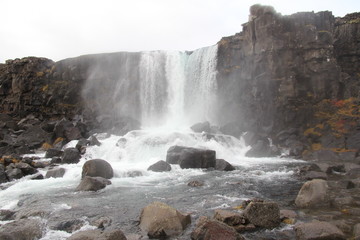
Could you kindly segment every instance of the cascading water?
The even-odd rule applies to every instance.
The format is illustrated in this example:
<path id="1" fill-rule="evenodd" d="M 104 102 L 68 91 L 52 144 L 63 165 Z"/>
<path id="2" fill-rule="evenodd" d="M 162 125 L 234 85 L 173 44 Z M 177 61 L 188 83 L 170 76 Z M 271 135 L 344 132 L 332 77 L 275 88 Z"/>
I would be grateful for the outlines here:
<path id="1" fill-rule="evenodd" d="M 79 164 L 65 164 L 60 167 L 67 169 L 64 178 L 33 180 L 28 177 L 3 185 L 5 189 L 0 192 L 0 209 L 24 210 L 31 209 L 35 211 L 45 210 L 50 213 L 44 215 L 48 228 L 42 240 L 58 239 L 63 240 L 71 235 L 51 227 L 65 220 L 82 219 L 86 224 L 100 216 L 109 216 L 115 225 L 122 226 L 122 230 L 127 234 L 139 231 L 136 223 L 141 208 L 153 201 L 164 201 L 177 208 L 198 216 L 217 208 L 224 208 L 239 205 L 242 200 L 253 197 L 273 198 L 272 190 L 278 195 L 284 192 L 291 198 L 288 189 L 294 185 L 290 177 L 293 173 L 290 167 L 294 164 L 294 160 L 266 158 L 258 159 L 243 157 L 247 149 L 241 140 L 228 135 L 195 133 L 188 127 L 192 124 L 206 120 L 216 124 L 217 109 L 216 104 L 216 83 L 217 46 L 200 49 L 190 53 L 161 51 L 143 52 L 139 55 L 127 53 L 119 56 L 119 66 L 113 66 L 119 72 L 106 71 L 102 68 L 114 63 L 104 62 L 89 77 L 85 93 L 99 104 L 98 114 L 127 115 L 137 118 L 140 114 L 143 129 L 129 132 L 122 136 L 103 134 L 96 134 L 102 145 L 88 147 Z M 159 173 L 147 171 L 148 166 L 160 160 L 165 160 L 167 150 L 173 145 L 178 145 L 215 150 L 217 158 L 225 159 L 238 169 L 232 172 L 205 171 L 201 169 L 181 169 L 176 165 L 172 165 L 172 171 L 165 173 Z M 113 166 L 115 176 L 110 186 L 97 193 L 73 193 L 81 178 L 82 165 L 88 160 L 95 158 L 105 159 Z M 194 178 L 204 181 L 206 186 L 195 190 L 188 187 L 186 183 Z M 104 72 L 108 73 L 109 83 L 100 78 Z M 77 141 L 72 141 L 66 147 L 74 147 Z M 41 161 L 51 160 L 44 158 L 44 153 L 40 153 Z M 88 223 L 81 229 L 92 228 Z M 189 239 L 189 234 L 185 234 L 183 239 Z M 39 171 L 45 175 L 46 169 Z M 280 183 L 288 185 L 286 189 Z M 138 108 L 142 114 L 137 113 Z"/>

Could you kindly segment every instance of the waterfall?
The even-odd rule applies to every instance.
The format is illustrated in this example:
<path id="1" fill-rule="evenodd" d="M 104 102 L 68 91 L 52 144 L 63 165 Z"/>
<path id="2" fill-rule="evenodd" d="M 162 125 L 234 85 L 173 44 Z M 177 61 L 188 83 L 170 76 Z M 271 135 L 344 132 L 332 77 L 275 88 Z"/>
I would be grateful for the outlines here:
<path id="1" fill-rule="evenodd" d="M 206 120 L 212 122 L 216 122 L 216 92 L 217 86 L 216 81 L 217 45 L 199 49 L 191 53 L 179 52 L 162 51 L 142 52 L 139 69 L 140 73 L 140 98 L 142 114 L 142 124 L 149 127 L 160 126 L 164 124 L 172 126 L 184 126 Z"/>

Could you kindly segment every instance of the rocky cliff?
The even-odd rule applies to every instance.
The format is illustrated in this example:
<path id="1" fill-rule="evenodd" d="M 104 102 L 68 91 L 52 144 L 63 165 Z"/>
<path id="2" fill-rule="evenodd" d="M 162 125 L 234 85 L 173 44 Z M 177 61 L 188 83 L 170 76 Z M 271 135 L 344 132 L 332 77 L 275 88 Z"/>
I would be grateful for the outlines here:
<path id="1" fill-rule="evenodd" d="M 290 155 L 307 158 L 311 152 L 322 150 L 350 154 L 355 157 L 360 146 L 359 78 L 360 50 L 360 13 L 353 13 L 341 18 L 335 18 L 331 12 L 307 12 L 284 16 L 278 13 L 271 7 L 255 5 L 250 8 L 249 22 L 243 25 L 243 31 L 232 36 L 223 38 L 218 44 L 218 93 L 220 109 L 219 116 L 224 132 L 239 136 L 243 132 L 252 132 L 253 144 L 271 138 L 274 144 L 289 150 Z M 130 66 L 138 64 L 140 53 L 115 53 L 108 54 L 89 55 L 55 62 L 48 59 L 31 57 L 21 59 L 9 60 L 4 64 L 0 64 L 0 92 L 2 132 L 1 139 L 2 154 L 11 152 L 19 136 L 30 129 L 26 122 L 36 122 L 50 137 L 44 137 L 38 142 L 53 144 L 57 137 L 74 138 L 51 132 L 60 119 L 65 118 L 82 134 L 74 134 L 78 137 L 86 137 L 93 129 L 117 131 L 121 133 L 137 128 L 140 114 L 139 103 L 139 72 Z M 103 94 L 114 88 L 120 89 L 115 97 Z M 53 126 L 49 128 L 49 122 L 53 121 Z M 29 148 L 37 148 L 39 144 Z"/>
<path id="2" fill-rule="evenodd" d="M 250 8 L 249 22 L 243 25 L 243 31 L 232 36 L 223 38 L 219 43 L 218 64 L 219 74 L 218 81 L 222 110 L 222 123 L 234 122 L 241 131 L 251 131 L 261 136 L 272 138 L 276 144 L 287 147 L 293 155 L 306 155 L 308 150 L 356 151 L 360 146 L 357 139 L 360 115 L 358 111 L 359 85 L 360 36 L 359 27 L 360 14 L 356 13 L 347 15 L 343 18 L 336 18 L 328 11 L 316 13 L 310 12 L 299 13 L 288 16 L 282 16 L 271 7 L 255 5 Z"/>

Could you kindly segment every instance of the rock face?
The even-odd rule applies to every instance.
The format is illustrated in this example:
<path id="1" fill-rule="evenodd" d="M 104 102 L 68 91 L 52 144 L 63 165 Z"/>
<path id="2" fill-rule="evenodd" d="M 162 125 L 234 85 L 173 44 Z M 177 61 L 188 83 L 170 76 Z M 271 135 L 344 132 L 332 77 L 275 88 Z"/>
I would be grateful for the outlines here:
<path id="1" fill-rule="evenodd" d="M 140 216 L 140 226 L 141 230 L 147 233 L 150 238 L 164 238 L 177 235 L 181 233 L 191 221 L 190 215 L 183 214 L 177 210 L 163 203 L 159 202 L 154 202 L 143 209 Z"/>
<path id="2" fill-rule="evenodd" d="M 296 198 L 295 203 L 298 207 L 305 208 L 309 208 L 321 206 L 325 206 L 329 204 L 328 193 L 328 189 L 327 182 L 324 180 L 319 179 L 315 179 L 304 183 L 299 192 Z"/>
<path id="3" fill-rule="evenodd" d="M 346 238 L 342 232 L 335 226 L 327 222 L 313 221 L 314 222 L 307 223 L 303 223 L 295 226 L 295 230 L 297 239 L 302 240 L 317 240 L 328 239 L 341 240 L 346 239 Z"/>
<path id="4" fill-rule="evenodd" d="M 110 164 L 106 161 L 101 159 L 95 159 L 85 162 L 85 164 L 83 165 L 82 172 L 82 178 L 86 177 L 84 176 L 97 177 L 101 177 L 107 179 L 111 179 L 113 176 L 113 169 Z"/>

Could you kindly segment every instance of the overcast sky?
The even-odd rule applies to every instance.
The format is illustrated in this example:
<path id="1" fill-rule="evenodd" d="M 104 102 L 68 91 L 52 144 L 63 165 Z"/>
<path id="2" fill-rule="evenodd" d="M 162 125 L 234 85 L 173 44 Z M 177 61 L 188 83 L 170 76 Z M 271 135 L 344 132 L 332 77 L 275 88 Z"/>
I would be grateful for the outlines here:
<path id="1" fill-rule="evenodd" d="M 343 16 L 348 13 L 360 11 L 360 0 L 354 0 L 316 0 L 303 0 L 299 1 L 279 0 L 262 1 L 244 0 L 97 0 L 0 0 L 0 63 L 6 60 L 28 56 L 46 57 L 56 61 L 85 54 L 124 51 L 157 50 L 193 50 L 198 48 L 215 44 L 224 36 L 232 35 L 242 29 L 241 24 L 247 22 L 250 6 L 257 3 L 274 6 L 277 12 L 286 15 L 301 11 L 314 11 L 331 10 L 335 16 Z"/>

